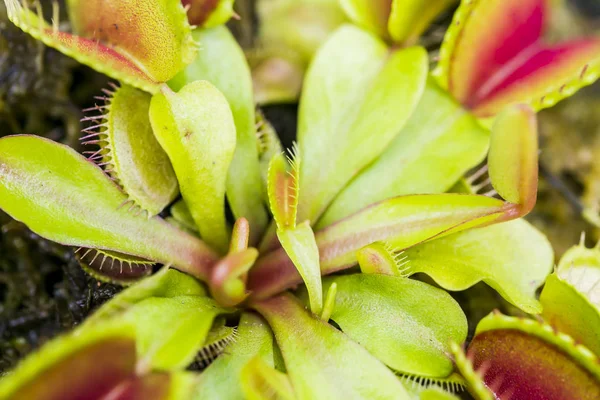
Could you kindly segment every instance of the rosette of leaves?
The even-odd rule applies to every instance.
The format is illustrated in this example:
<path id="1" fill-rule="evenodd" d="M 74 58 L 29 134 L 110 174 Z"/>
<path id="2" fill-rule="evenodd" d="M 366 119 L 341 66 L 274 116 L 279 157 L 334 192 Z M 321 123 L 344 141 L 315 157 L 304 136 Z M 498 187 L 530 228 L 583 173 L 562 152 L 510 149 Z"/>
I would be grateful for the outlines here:
<path id="1" fill-rule="evenodd" d="M 446 398 L 450 395 L 424 386 L 461 387 L 451 356 L 451 343 L 466 341 L 466 319 L 457 303 L 443 290 L 407 277 L 424 271 L 449 290 L 461 290 L 483 279 L 509 301 L 528 312 L 541 312 L 534 292 L 552 268 L 552 251 L 544 237 L 521 219 L 535 205 L 537 186 L 537 131 L 535 114 L 528 104 L 511 100 L 494 119 L 491 132 L 457 103 L 432 100 L 436 110 L 450 103 L 472 122 L 458 131 L 477 130 L 490 144 L 488 160 L 490 182 L 499 195 L 409 192 L 369 203 L 351 215 L 325 218 L 330 205 L 361 172 L 382 158 L 413 117 L 429 86 L 427 54 L 421 47 L 390 47 L 379 38 L 355 26 L 343 26 L 321 47 L 310 68 L 301 98 L 298 145 L 288 161 L 277 149 L 277 139 L 263 128 L 257 141 L 250 72 L 239 47 L 224 26 L 194 30 L 192 35 L 203 44 L 203 53 L 166 85 L 158 85 L 151 95 L 125 85 L 109 93 L 88 139 L 101 147 L 86 158 L 67 147 L 35 136 L 12 136 L 0 139 L 0 207 L 39 235 L 63 244 L 99 252 L 87 266 L 108 279 L 132 281 L 146 275 L 152 262 L 174 267 L 142 280 L 109 302 L 72 334 L 56 340 L 23 362 L 0 386 L 1 397 L 30 398 L 44 392 L 49 398 L 332 398 Z M 414 154 L 432 171 L 452 165 L 417 147 Z M 211 364 L 199 375 L 183 372 L 199 353 Z M 171 207 L 169 221 L 155 214 L 171 203 L 178 190 L 182 199 Z M 456 251 L 447 269 L 435 257 Z M 234 225 L 225 212 L 226 200 L 236 218 Z M 77 370 L 76 385 L 65 379 L 71 370 Z M 439 98 L 453 98 L 438 86 Z M 426 176 L 404 176 L 420 183 Z M 420 141 L 418 131 L 405 140 Z M 383 178 L 373 186 L 388 185 Z M 92 380 L 98 385 L 78 384 Z"/>

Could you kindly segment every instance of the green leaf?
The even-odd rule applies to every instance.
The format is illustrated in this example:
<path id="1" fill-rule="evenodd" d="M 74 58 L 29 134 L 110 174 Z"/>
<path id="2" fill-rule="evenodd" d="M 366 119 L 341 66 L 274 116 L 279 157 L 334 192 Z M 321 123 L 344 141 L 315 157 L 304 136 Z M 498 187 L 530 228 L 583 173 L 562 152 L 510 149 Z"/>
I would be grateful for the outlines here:
<path id="1" fill-rule="evenodd" d="M 105 169 L 118 184 L 122 187 L 133 203 L 152 216 L 156 215 L 175 199 L 179 193 L 177 179 L 169 160 L 166 154 L 154 136 L 148 116 L 151 98 L 150 94 L 125 85 L 113 91 L 107 102 L 105 114 L 92 119 L 96 125 L 101 125 L 99 130 L 84 137 L 95 142 L 99 139 L 101 149 L 96 154 L 101 155 L 101 163 L 106 165 Z"/>
<path id="2" fill-rule="evenodd" d="M 536 299 L 536 289 L 541 285 L 552 270 L 554 259 L 552 247 L 544 235 L 523 219 L 459 233 L 418 245 L 405 251 L 409 261 L 407 265 L 409 274 L 422 272 L 432 277 L 439 285 L 448 290 L 464 290 L 483 280 L 508 301 L 526 312 L 536 314 L 541 312 L 541 306 Z"/>
<path id="3" fill-rule="evenodd" d="M 458 1 L 456 0 L 392 0 L 390 16 L 388 22 L 389 33 L 395 42 L 412 43 L 416 42 L 421 34 L 427 29 L 432 21 L 443 11 L 451 5 Z"/>
<path id="4" fill-rule="evenodd" d="M 257 315 L 250 313 L 243 313 L 239 324 L 237 340 L 226 348 L 225 352 L 202 373 L 195 394 L 191 398 L 195 400 L 212 399 L 216 397 L 226 399 L 244 399 L 240 378 L 241 371 L 248 362 L 256 357 L 260 357 L 268 365 L 273 366 L 273 337 L 268 325 Z"/>
<path id="5" fill-rule="evenodd" d="M 538 172 L 538 152 L 537 123 L 535 113 L 530 107 L 522 105 L 508 107 L 497 116 L 493 125 L 488 160 L 489 175 L 494 189 L 507 201 L 520 205 L 524 213 L 528 213 L 535 205 L 537 196 Z"/>
<path id="6" fill-rule="evenodd" d="M 204 241 L 222 253 L 226 253 L 229 240 L 229 234 L 225 214 L 225 192 L 227 175 L 236 146 L 236 130 L 233 117 L 227 100 L 219 90 L 206 81 L 197 81 L 187 85 L 176 94 L 164 85 L 161 93 L 157 93 L 152 99 L 150 107 L 150 118 L 154 132 L 159 142 L 168 154 L 178 179 L 181 193 L 199 229 L 200 234 Z"/>
<path id="7" fill-rule="evenodd" d="M 207 80 L 217 87 L 227 99 L 232 111 L 237 133 L 236 150 L 227 175 L 227 196 L 235 218 L 245 217 L 249 221 L 251 228 L 251 244 L 257 243 L 268 222 L 268 217 L 262 198 L 262 188 L 258 152 L 256 143 L 255 108 L 252 89 L 252 78 L 243 52 L 233 36 L 226 27 L 221 26 L 213 29 L 197 30 L 193 32 L 194 39 L 202 44 L 201 54 L 183 71 L 169 83 L 174 90 L 178 90 L 186 84 L 198 80 Z"/>
<path id="8" fill-rule="evenodd" d="M 246 400 L 263 400 L 267 399 L 284 400 L 294 400 L 295 396 L 288 376 L 265 363 L 263 360 L 257 357 L 251 360 L 243 369 L 240 378 Z"/>
<path id="9" fill-rule="evenodd" d="M 595 306 L 581 293 L 567 281 L 563 280 L 558 274 L 552 274 L 548 278 L 540 296 L 540 301 L 543 307 L 542 316 L 546 321 L 556 329 L 569 335 L 575 339 L 577 343 L 581 343 L 600 357 L 600 310 Z"/>
<path id="10" fill-rule="evenodd" d="M 385 275 L 365 274 L 354 274 L 323 279 L 324 289 L 328 289 L 333 283 L 337 284 L 336 303 L 331 316 L 345 334 L 361 345 L 381 361 L 396 371 L 408 374 L 429 377 L 446 377 L 453 372 L 453 362 L 449 356 L 451 341 L 463 343 L 467 336 L 467 320 L 458 303 L 446 292 L 421 282 L 410 279 Z"/>
<path id="11" fill-rule="evenodd" d="M 393 0 L 340 0 L 340 4 L 350 19 L 359 26 L 374 33 L 383 38 L 389 38 L 388 27 L 388 22 L 392 8 Z"/>
<path id="12" fill-rule="evenodd" d="M 139 301 L 125 313 L 118 317 L 122 323 L 128 323 L 135 326 L 137 333 L 137 352 L 141 364 L 149 368 L 163 370 L 180 369 L 184 368 L 193 361 L 206 338 L 216 316 L 227 311 L 217 306 L 215 301 L 207 297 L 186 295 L 170 297 L 152 297 Z"/>
<path id="13" fill-rule="evenodd" d="M 318 227 L 324 227 L 353 213 L 370 204 L 396 196 L 419 193 L 444 193 L 462 176 L 485 158 L 489 142 L 489 132 L 480 126 L 476 119 L 465 110 L 431 79 L 429 79 L 422 97 L 406 125 L 394 139 L 380 157 L 367 167 L 345 187 L 332 203 L 318 223 Z"/>
<path id="14" fill-rule="evenodd" d="M 166 82 L 193 60 L 197 53 L 196 45 L 191 37 L 191 29 L 181 2 L 168 0 L 124 0 L 116 1 L 94 0 L 68 0 L 70 22 L 76 34 L 116 49 L 126 58 L 138 66 L 156 82 Z"/>
<path id="15" fill-rule="evenodd" d="M 116 316 L 126 311 L 139 302 L 150 297 L 167 298 L 179 296 L 206 296 L 206 291 L 203 285 L 197 280 L 176 270 L 165 267 L 155 274 L 120 292 L 103 305 L 90 316 L 86 318 L 84 324 L 91 324 L 103 319 Z"/>
<path id="16" fill-rule="evenodd" d="M 299 113 L 298 134 L 298 143 L 303 162 L 300 167 L 300 199 L 298 221 L 310 220 L 314 224 L 341 189 L 358 173 L 381 154 L 400 131 L 416 106 L 424 90 L 427 74 L 427 54 L 423 48 L 415 47 L 391 52 L 383 42 L 370 34 L 352 26 L 346 25 L 336 31 L 317 53 L 306 76 Z"/>
<path id="17" fill-rule="evenodd" d="M 359 398 L 382 399 L 411 399 L 396 376 L 379 361 L 368 353 L 364 348 L 330 325 L 311 315 L 290 295 L 282 295 L 253 305 L 266 319 L 274 332 L 275 338 L 284 358 L 286 369 L 298 399 L 338 399 Z"/>
<path id="18" fill-rule="evenodd" d="M 171 264 L 201 279 L 206 279 L 209 267 L 216 261 L 216 255 L 203 243 L 196 238 L 171 226 L 157 217 L 149 219 L 127 211 L 127 207 L 122 207 L 128 198 L 100 169 L 70 148 L 36 136 L 10 136 L 0 139 L 0 208 L 16 219 L 25 223 L 31 230 L 48 239 L 67 245 L 108 250 L 128 254 L 166 264 Z"/>
<path id="19" fill-rule="evenodd" d="M 319 262 L 319 250 L 316 243 L 314 234 L 308 222 L 308 220 L 294 228 L 280 229 L 277 230 L 277 236 L 282 246 L 295 265 L 303 280 L 308 290 L 311 311 L 318 316 L 321 313 L 323 308 L 323 295 L 321 277 L 321 272 Z"/>

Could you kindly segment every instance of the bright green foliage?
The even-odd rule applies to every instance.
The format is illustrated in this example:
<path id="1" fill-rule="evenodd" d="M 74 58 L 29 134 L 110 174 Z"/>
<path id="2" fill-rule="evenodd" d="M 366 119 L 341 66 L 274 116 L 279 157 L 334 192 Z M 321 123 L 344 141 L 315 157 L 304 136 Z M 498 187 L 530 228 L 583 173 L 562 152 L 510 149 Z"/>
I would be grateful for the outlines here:
<path id="1" fill-rule="evenodd" d="M 388 22 L 389 34 L 395 42 L 410 43 L 415 42 L 426 29 L 436 16 L 458 0 L 392 0 L 391 11 Z"/>
<path id="2" fill-rule="evenodd" d="M 484 159 L 489 143 L 489 132 L 478 124 L 475 118 L 466 111 L 432 80 L 429 78 L 423 95 L 409 120 L 379 158 L 360 172 L 334 200 L 318 223 L 318 227 L 324 227 L 369 205 L 392 197 L 417 193 L 441 193 L 446 191 L 465 173 Z"/>
<path id="3" fill-rule="evenodd" d="M 291 400 L 295 399 L 292 386 L 287 375 L 266 364 L 263 360 L 257 357 L 251 360 L 243 369 L 240 378 L 246 400 L 262 400 L 266 398 L 270 399 Z"/>
<path id="4" fill-rule="evenodd" d="M 338 192 L 362 169 L 383 152 L 407 121 L 423 92 L 428 69 L 426 52 L 421 48 L 411 48 L 390 52 L 382 41 L 355 27 L 347 25 L 336 31 L 318 52 L 308 71 L 300 105 L 298 129 L 298 146 L 303 159 L 300 170 L 300 201 L 298 215 L 298 221 L 310 220 L 314 224 Z"/>
<path id="5" fill-rule="evenodd" d="M 491 286 L 507 300 L 528 313 L 541 313 L 541 307 L 535 296 L 536 290 L 543 282 L 552 269 L 554 257 L 551 246 L 546 237 L 524 220 L 518 220 L 455 234 L 407 249 L 405 253 L 409 260 L 407 267 L 410 274 L 421 272 L 431 276 L 439 285 L 448 290 L 464 290 L 481 281 Z"/>
<path id="6" fill-rule="evenodd" d="M 365 349 L 331 326 L 317 318 L 313 318 L 292 296 L 285 294 L 253 305 L 266 319 L 274 332 L 276 341 L 282 353 L 287 371 L 298 399 L 337 399 L 360 398 L 385 399 L 409 399 L 410 397 L 396 376 L 379 361 L 368 353 Z"/>
<path id="7" fill-rule="evenodd" d="M 187 85 L 177 93 L 173 92 L 165 86 L 162 91 L 153 97 L 150 108 L 150 118 L 154 132 L 159 142 L 168 154 L 178 179 L 182 195 L 198 227 L 202 239 L 222 253 L 226 251 L 229 240 L 229 233 L 225 218 L 225 188 L 227 175 L 236 145 L 236 128 L 227 100 L 217 88 L 205 81 L 197 81 Z"/>
<path id="8" fill-rule="evenodd" d="M 202 50 L 195 60 L 169 83 L 176 92 L 186 84 L 198 80 L 207 80 L 217 87 L 227 99 L 232 111 L 237 133 L 235 153 L 229 169 L 226 188 L 228 201 L 236 218 L 245 217 L 252 227 L 250 244 L 256 244 L 267 225 L 267 213 L 261 197 L 262 189 L 256 142 L 255 109 L 250 71 L 241 48 L 227 28 L 222 26 L 211 29 L 203 30 L 196 29 L 193 33 L 194 39 L 202 44 Z"/>
<path id="9" fill-rule="evenodd" d="M 103 116 L 102 125 L 98 133 L 85 136 L 90 137 L 98 136 L 101 148 L 101 162 L 108 165 L 104 168 L 118 183 L 134 203 L 147 212 L 149 217 L 158 214 L 179 194 L 177 179 L 166 154 L 162 149 L 154 136 L 148 117 L 151 95 L 126 85 L 119 88 L 110 96 L 106 114 Z"/>
<path id="10" fill-rule="evenodd" d="M 308 290 L 310 302 L 310 308 L 313 313 L 318 315 L 322 312 L 323 306 L 323 298 L 321 278 L 321 272 L 319 262 L 319 250 L 316 243 L 314 234 L 308 222 L 308 220 L 294 228 L 280 229 L 277 230 L 277 236 L 282 246 L 295 265 L 303 280 Z"/>
<path id="11" fill-rule="evenodd" d="M 210 365 L 202 374 L 193 399 L 200 400 L 215 398 L 217 392 L 222 399 L 234 399 L 243 398 L 240 374 L 245 365 L 257 356 L 271 367 L 273 363 L 273 338 L 270 329 L 260 317 L 251 313 L 244 313 L 241 317 L 237 333 L 237 340 L 228 346 L 223 355 Z"/>
<path id="12" fill-rule="evenodd" d="M 67 245 L 104 249 L 137 256 L 167 264 L 173 264 L 199 277 L 205 277 L 205 270 L 214 260 L 214 253 L 200 241 L 157 218 L 148 219 L 130 212 L 123 205 L 129 199 L 99 168 L 68 147 L 35 136 L 11 136 L 0 139 L 0 207 L 14 218 L 23 222 L 39 235 Z"/>
<path id="13" fill-rule="evenodd" d="M 395 371 L 427 377 L 447 377 L 453 370 L 452 360 L 448 357 L 451 341 L 464 342 L 467 334 L 467 321 L 459 305 L 446 292 L 421 282 L 400 277 L 370 274 L 355 274 L 344 276 L 325 278 L 324 287 L 329 288 L 333 283 L 337 284 L 336 304 L 330 318 L 339 325 L 342 331 Z"/>
<path id="14" fill-rule="evenodd" d="M 560 331 L 568 334 L 574 338 L 577 342 L 583 344 L 596 354 L 600 356 L 600 310 L 595 306 L 581 293 L 573 286 L 569 282 L 562 279 L 556 274 L 552 274 L 548 278 L 540 297 L 540 301 L 543 307 L 542 316 L 547 322 Z"/>

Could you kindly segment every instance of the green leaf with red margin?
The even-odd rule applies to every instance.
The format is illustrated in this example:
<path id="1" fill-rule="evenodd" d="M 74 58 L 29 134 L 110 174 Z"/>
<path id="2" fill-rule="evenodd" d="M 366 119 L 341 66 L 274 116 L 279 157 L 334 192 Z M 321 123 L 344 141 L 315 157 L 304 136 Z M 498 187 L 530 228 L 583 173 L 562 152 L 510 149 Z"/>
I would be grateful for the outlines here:
<path id="1" fill-rule="evenodd" d="M 406 122 L 422 96 L 427 76 L 427 54 L 423 48 L 415 47 L 390 52 L 385 43 L 368 33 L 350 25 L 344 25 L 335 32 L 318 51 L 307 73 L 300 105 L 298 128 L 298 146 L 304 162 L 300 165 L 300 192 L 298 221 L 310 220 L 314 224 L 338 193 L 350 180 L 384 151 Z"/>
<path id="2" fill-rule="evenodd" d="M 227 99 L 232 111 L 237 133 L 236 148 L 228 173 L 226 187 L 228 201 L 235 218 L 247 218 L 252 228 L 250 242 L 252 246 L 257 243 L 268 223 L 268 217 L 262 197 L 262 186 L 258 152 L 256 142 L 256 121 L 251 74 L 243 51 L 229 30 L 225 26 L 208 29 L 195 29 L 192 34 L 194 39 L 202 44 L 202 50 L 193 62 L 168 83 L 176 92 L 187 84 L 197 80 L 207 80 L 219 89 Z"/>
<path id="3" fill-rule="evenodd" d="M 564 332 L 572 337 L 579 343 L 583 344 L 597 355 L 600 355 L 600 310 L 590 302 L 587 298 L 568 282 L 562 279 L 556 274 L 552 274 L 548 278 L 540 296 L 540 301 L 543 307 L 542 318 L 560 332 Z"/>
<path id="4" fill-rule="evenodd" d="M 439 285 L 447 290 L 457 291 L 464 290 L 482 281 L 494 288 L 503 298 L 528 313 L 536 314 L 541 312 L 542 308 L 536 297 L 536 290 L 551 272 L 554 264 L 554 256 L 552 248 L 546 237 L 525 220 L 518 220 L 459 233 L 424 243 L 406 250 L 404 254 L 407 258 L 406 274 L 426 273 Z"/>
<path id="5" fill-rule="evenodd" d="M 354 274 L 324 279 L 324 290 L 328 290 L 334 282 L 337 286 L 337 294 L 331 317 L 343 332 L 366 349 L 378 359 L 396 371 L 414 376 L 441 378 L 449 376 L 453 370 L 452 360 L 448 357 L 451 342 L 464 342 L 467 336 L 467 320 L 459 305 L 448 293 L 422 282 L 400 277 L 372 274 Z M 304 288 L 299 295 L 303 298 L 307 298 Z"/>
<path id="6" fill-rule="evenodd" d="M 150 106 L 150 120 L 155 135 L 170 159 L 178 179 L 181 193 L 199 229 L 200 235 L 207 243 L 222 254 L 227 252 L 229 241 L 229 228 L 227 224 L 225 212 L 225 197 L 227 176 L 236 146 L 236 129 L 229 103 L 225 97 L 217 88 L 207 81 L 196 81 L 183 87 L 179 92 L 175 93 L 165 85 L 160 93 L 154 94 Z"/>
<path id="7" fill-rule="evenodd" d="M 191 28 L 188 22 L 184 8 L 180 2 L 169 0 L 68 0 L 69 18 L 75 34 L 114 49 L 134 63 L 139 69 L 155 82 L 166 82 L 174 76 L 196 57 L 197 49 L 191 35 Z"/>
<path id="8" fill-rule="evenodd" d="M 430 24 L 441 12 L 458 0 L 392 0 L 391 11 L 388 22 L 388 27 L 389 33 L 394 42 L 407 43 L 415 43 Z"/>
<path id="9" fill-rule="evenodd" d="M 288 293 L 253 305 L 265 318 L 273 330 L 277 344 L 281 350 L 286 369 L 298 398 L 324 399 L 373 398 L 382 399 L 409 399 L 410 397 L 396 376 L 382 363 L 368 353 L 365 349 L 325 322 L 313 316 L 294 298 Z"/>
<path id="10" fill-rule="evenodd" d="M 299 195 L 299 181 L 298 172 L 299 160 L 295 160 L 289 172 L 285 157 L 281 154 L 276 154 L 270 161 L 267 176 L 267 190 L 270 208 L 278 230 L 287 229 L 296 227 L 297 212 Z"/>
<path id="11" fill-rule="evenodd" d="M 490 151 L 488 158 L 488 171 L 494 189 L 506 200 L 512 203 L 521 205 L 523 215 L 529 213 L 533 208 L 536 202 L 538 182 L 538 151 L 537 122 L 535 114 L 528 106 L 518 106 L 508 107 L 498 115 L 492 128 Z"/>
<path id="12" fill-rule="evenodd" d="M 446 91 L 442 89 L 430 78 L 427 82 L 423 95 L 408 121 L 384 152 L 370 165 L 365 168 L 338 194 L 317 224 L 319 228 L 327 226 L 373 203 L 397 196 L 413 194 L 438 193 L 446 192 L 458 179 L 484 159 L 489 145 L 489 131 L 481 126 L 473 116 L 458 104 Z"/>
<path id="13" fill-rule="evenodd" d="M 216 255 L 203 242 L 156 217 L 150 219 L 127 211 L 126 207 L 122 207 L 128 198 L 98 167 L 70 148 L 36 136 L 23 135 L 0 138 L 0 207 L 15 219 L 23 222 L 33 231 L 39 235 L 62 244 L 80 247 L 103 249 L 131 255 L 166 264 L 171 264 L 201 279 L 207 280 L 209 267 L 216 262 Z"/>
<path id="14" fill-rule="evenodd" d="M 57 338 L 23 360 L 11 374 L 0 381 L 0 397 L 4 399 L 27 399 L 70 400 L 81 399 L 100 400 L 108 397 L 117 400 L 140 398 L 151 400 L 186 399 L 192 388 L 192 376 L 186 373 L 150 372 L 141 373 L 137 368 L 135 329 L 131 325 L 120 323 L 101 324 L 90 330 L 78 330 L 71 334 Z"/>
<path id="15" fill-rule="evenodd" d="M 109 29 L 115 40 L 113 45 L 103 42 L 92 37 L 75 35 L 58 30 L 58 21 L 52 26 L 22 5 L 22 0 L 4 0 L 7 7 L 9 19 L 18 27 L 35 38 L 84 64 L 93 68 L 100 72 L 138 88 L 151 92 L 157 92 L 162 79 L 166 80 L 173 76 L 191 60 L 196 52 L 195 45 L 192 41 L 190 28 L 181 5 L 170 2 L 171 6 L 159 1 L 145 2 L 143 14 L 149 19 L 140 25 L 148 39 L 141 45 L 136 35 L 122 35 L 128 25 L 132 32 L 139 30 L 127 23 L 121 26 L 122 30 L 119 33 L 116 29 L 120 20 L 116 16 Z M 164 45 L 159 47 L 168 52 L 175 59 L 163 61 L 164 54 L 154 52 L 152 47 L 157 43 Z M 155 27 L 160 24 L 167 32 L 160 32 Z M 162 16 L 160 10 L 169 12 Z M 165 38 L 156 34 L 166 34 Z M 110 2 L 118 5 L 122 2 Z M 146 55 L 144 48 L 149 51 Z"/>
<path id="16" fill-rule="evenodd" d="M 595 38 L 583 39 L 552 45 L 546 44 L 542 37 L 544 26 L 547 22 L 550 5 L 549 0 L 463 0 L 445 37 L 440 53 L 440 61 L 436 72 L 443 87 L 447 87 L 457 100 L 479 117 L 492 117 L 509 104 L 524 103 L 531 105 L 536 110 L 552 106 L 563 98 L 570 96 L 580 88 L 594 82 L 600 75 L 600 40 Z"/>
<path id="17" fill-rule="evenodd" d="M 187 11 L 188 20 L 192 25 L 208 29 L 226 23 L 231 18 L 234 13 L 233 6 L 235 0 L 182 0 L 182 4 L 186 7 L 190 7 Z"/>
<path id="18" fill-rule="evenodd" d="M 256 357 L 260 357 L 268 366 L 273 366 L 273 338 L 272 333 L 265 321 L 260 316 L 245 311 L 241 317 L 237 332 L 237 339 L 227 347 L 225 351 L 202 373 L 194 394 L 193 398 L 198 400 L 213 399 L 217 396 L 224 399 L 231 399 L 244 398 L 240 376 L 241 371 L 248 362 Z"/>
<path id="19" fill-rule="evenodd" d="M 600 370 L 598 358 L 587 348 L 574 342 L 573 338 L 565 334 L 555 332 L 551 327 L 529 319 L 521 319 L 492 314 L 481 321 L 477 328 L 476 333 L 467 350 L 467 359 L 472 361 L 473 367 L 479 374 L 485 384 L 497 399 L 526 400 L 536 399 L 557 400 L 575 399 L 580 400 L 596 399 L 600 397 Z"/>

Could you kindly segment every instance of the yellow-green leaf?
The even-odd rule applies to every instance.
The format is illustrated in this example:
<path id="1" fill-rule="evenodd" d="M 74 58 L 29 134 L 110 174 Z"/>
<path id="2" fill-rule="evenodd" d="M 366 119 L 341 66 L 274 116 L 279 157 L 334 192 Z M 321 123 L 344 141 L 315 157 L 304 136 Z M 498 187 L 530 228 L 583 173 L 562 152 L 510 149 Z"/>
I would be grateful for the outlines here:
<path id="1" fill-rule="evenodd" d="M 236 130 L 230 107 L 226 99 L 220 91 L 207 81 L 197 81 L 187 85 L 176 94 L 164 85 L 162 91 L 153 97 L 150 107 L 150 120 L 157 139 L 168 155 L 178 178 L 181 193 L 199 229 L 200 234 L 204 241 L 222 253 L 227 251 L 229 240 L 229 229 L 226 222 L 225 211 L 225 195 L 227 174 L 234 154 L 236 143 Z"/>

